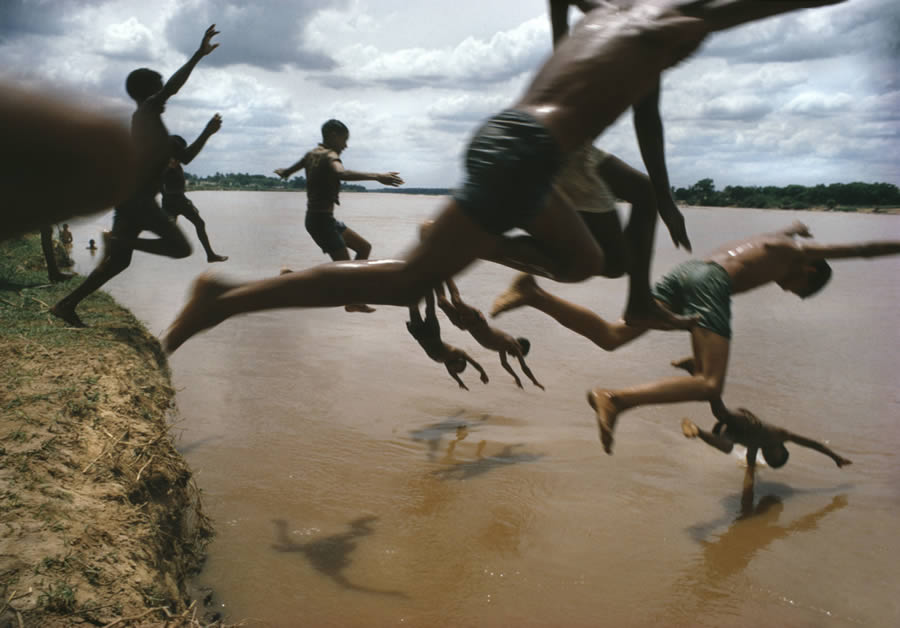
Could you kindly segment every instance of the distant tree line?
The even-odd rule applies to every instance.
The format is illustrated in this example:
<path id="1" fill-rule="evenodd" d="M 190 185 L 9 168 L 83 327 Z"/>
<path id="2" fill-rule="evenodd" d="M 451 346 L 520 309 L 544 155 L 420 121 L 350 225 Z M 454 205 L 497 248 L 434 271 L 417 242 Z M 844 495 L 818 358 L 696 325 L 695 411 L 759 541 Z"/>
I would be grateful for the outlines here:
<path id="1" fill-rule="evenodd" d="M 858 207 L 872 208 L 887 207 L 900 207 L 900 189 L 897 185 L 886 183 L 865 183 L 861 182 L 824 184 L 809 187 L 798 185 L 789 185 L 784 187 L 770 186 L 727 186 L 721 191 L 716 189 L 712 179 L 704 178 L 687 188 L 673 188 L 674 198 L 690 205 L 759 208 L 805 209 L 822 207 L 836 210 L 853 211 Z"/>
<path id="2" fill-rule="evenodd" d="M 216 172 L 213 176 L 199 177 L 189 173 L 184 173 L 188 190 L 222 190 L 275 191 L 280 190 L 301 191 L 306 189 L 306 178 L 301 176 L 285 181 L 278 177 L 258 174 L 240 173 L 222 173 Z M 363 192 L 367 191 L 363 185 L 342 183 L 341 191 Z"/>

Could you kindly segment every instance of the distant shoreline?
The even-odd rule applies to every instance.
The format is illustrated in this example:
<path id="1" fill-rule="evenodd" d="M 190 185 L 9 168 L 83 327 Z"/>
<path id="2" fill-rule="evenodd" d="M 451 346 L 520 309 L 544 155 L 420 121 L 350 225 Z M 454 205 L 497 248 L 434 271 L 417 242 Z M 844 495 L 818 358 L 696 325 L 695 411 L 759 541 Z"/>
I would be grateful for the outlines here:
<path id="1" fill-rule="evenodd" d="M 757 209 L 771 211 L 805 211 L 839 213 L 879 214 L 888 215 L 900 215 L 900 207 L 869 207 L 839 206 L 831 207 L 821 206 L 805 208 L 775 207 L 761 208 L 730 206 L 716 206 L 690 205 L 680 202 L 678 207 L 683 207 L 703 209 Z M 377 194 L 395 194 L 433 196 L 449 196 L 453 189 L 445 188 L 414 188 L 398 189 L 384 188 L 372 190 L 357 190 L 341 189 L 342 194 L 370 193 Z M 187 193 L 205 191 L 230 192 L 276 192 L 305 193 L 306 189 L 289 189 L 257 188 L 250 186 L 244 188 L 226 187 L 188 186 Z"/>

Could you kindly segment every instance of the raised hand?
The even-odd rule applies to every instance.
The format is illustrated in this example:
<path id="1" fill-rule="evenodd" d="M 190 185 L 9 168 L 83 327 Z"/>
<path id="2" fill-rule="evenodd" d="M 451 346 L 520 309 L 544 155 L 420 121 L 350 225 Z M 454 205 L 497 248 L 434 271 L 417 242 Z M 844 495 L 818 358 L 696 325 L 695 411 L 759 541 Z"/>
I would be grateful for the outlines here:
<path id="1" fill-rule="evenodd" d="M 278 168 L 272 171 L 282 179 L 285 180 L 289 178 L 290 174 L 287 169 L 282 168 Z"/>
<path id="2" fill-rule="evenodd" d="M 219 43 L 212 44 L 211 39 L 220 32 L 215 30 L 215 23 L 206 30 L 199 48 L 198 52 L 201 56 L 205 56 L 211 53 L 214 49 L 218 47 Z"/>
<path id="3" fill-rule="evenodd" d="M 222 119 L 220 114 L 216 113 L 209 121 L 207 124 L 204 132 L 208 135 L 211 135 L 217 132 L 221 127 L 222 123 Z"/>

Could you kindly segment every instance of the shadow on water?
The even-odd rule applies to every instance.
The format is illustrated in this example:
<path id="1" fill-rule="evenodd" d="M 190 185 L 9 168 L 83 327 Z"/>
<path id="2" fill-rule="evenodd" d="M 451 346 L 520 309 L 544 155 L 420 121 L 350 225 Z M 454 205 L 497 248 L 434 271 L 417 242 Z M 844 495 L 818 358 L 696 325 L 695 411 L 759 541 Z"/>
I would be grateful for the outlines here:
<path id="1" fill-rule="evenodd" d="M 374 531 L 372 525 L 378 518 L 373 516 L 365 516 L 349 522 L 349 531 L 303 543 L 298 543 L 290 539 L 287 522 L 283 520 L 273 520 L 276 530 L 276 542 L 271 547 L 280 552 L 294 552 L 303 554 L 316 570 L 330 578 L 337 584 L 345 589 L 374 594 L 407 598 L 406 594 L 399 591 L 381 590 L 356 584 L 348 580 L 343 573 L 351 564 L 349 556 L 357 547 L 356 539 L 371 535 Z"/>
<path id="2" fill-rule="evenodd" d="M 522 444 L 510 445 L 505 446 L 498 454 L 482 458 L 482 453 L 487 441 L 481 441 L 476 451 L 476 460 L 452 463 L 449 467 L 436 470 L 431 474 L 442 480 L 466 480 L 483 474 L 498 468 L 516 464 L 535 462 L 543 458 L 544 454 L 536 454 L 524 452 L 515 453 L 512 449 L 523 446 Z M 458 441 L 453 441 L 448 449 L 448 459 L 452 458 L 453 448 Z"/>
<path id="3" fill-rule="evenodd" d="M 186 444 L 179 444 L 176 449 L 182 454 L 186 454 L 216 441 L 222 440 L 223 436 L 210 436 L 205 438 L 199 439 Z"/>

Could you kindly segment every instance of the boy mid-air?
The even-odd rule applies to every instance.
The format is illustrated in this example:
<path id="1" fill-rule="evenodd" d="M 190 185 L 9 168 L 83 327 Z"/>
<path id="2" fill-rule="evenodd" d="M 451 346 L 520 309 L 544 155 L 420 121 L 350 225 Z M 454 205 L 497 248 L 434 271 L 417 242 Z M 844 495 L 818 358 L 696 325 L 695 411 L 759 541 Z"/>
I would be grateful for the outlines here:
<path id="1" fill-rule="evenodd" d="M 467 363 L 471 363 L 474 368 L 479 371 L 482 383 L 487 384 L 489 379 L 483 368 L 463 350 L 444 343 L 441 338 L 439 322 L 436 314 L 434 293 L 428 292 L 425 297 L 426 303 L 426 315 L 423 319 L 419 310 L 418 302 L 409 306 L 410 321 L 406 323 L 408 331 L 417 341 L 429 357 L 436 362 L 444 364 L 451 377 L 458 383 L 459 387 L 468 390 L 464 382 L 460 379 L 459 374 L 465 370 Z"/>
<path id="2" fill-rule="evenodd" d="M 518 388 L 523 388 L 521 381 L 507 360 L 507 354 L 514 356 L 519 362 L 523 372 L 535 385 L 543 390 L 544 386 L 537 381 L 524 360 L 530 349 L 529 339 L 522 337 L 516 338 L 488 324 L 484 315 L 481 311 L 462 301 L 457 287 L 451 278 L 445 282 L 450 295 L 449 301 L 444 291 L 443 286 L 439 284 L 435 290 L 438 305 L 452 323 L 457 327 L 470 333 L 481 346 L 499 353 L 501 365 L 513 378 Z"/>
<path id="3" fill-rule="evenodd" d="M 218 255 L 213 251 L 205 228 L 205 224 L 194 204 L 185 196 L 186 184 L 185 175 L 182 166 L 190 163 L 203 148 L 207 140 L 221 128 L 222 121 L 219 114 L 215 114 L 210 120 L 199 137 L 189 146 L 181 136 L 171 135 L 170 140 L 172 154 L 168 167 L 163 177 L 162 194 L 162 209 L 176 221 L 180 214 L 194 225 L 199 239 L 206 253 L 208 262 L 225 262 L 229 257 Z"/>

